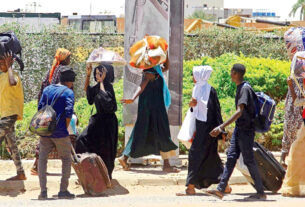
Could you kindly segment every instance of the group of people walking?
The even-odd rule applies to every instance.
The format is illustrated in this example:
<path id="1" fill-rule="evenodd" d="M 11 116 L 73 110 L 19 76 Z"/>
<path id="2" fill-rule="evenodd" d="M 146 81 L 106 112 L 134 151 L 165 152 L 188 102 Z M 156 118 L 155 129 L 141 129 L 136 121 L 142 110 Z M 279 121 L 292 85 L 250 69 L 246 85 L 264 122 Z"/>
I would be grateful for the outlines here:
<path id="1" fill-rule="evenodd" d="M 87 126 L 74 141 L 70 138 L 76 137 L 74 105 L 75 99 L 73 90 L 76 74 L 70 66 L 71 52 L 60 47 L 56 52 L 52 67 L 47 73 L 42 83 L 38 99 L 38 110 L 47 105 L 52 105 L 58 119 L 56 129 L 50 137 L 40 137 L 32 173 L 38 173 L 41 190 L 39 199 L 47 199 L 47 165 L 48 155 L 55 147 L 62 162 L 62 177 L 58 198 L 72 198 L 76 196 L 68 191 L 69 178 L 71 173 L 71 147 L 75 147 L 77 153 L 94 152 L 101 157 L 105 164 L 110 178 L 112 177 L 117 150 L 118 136 L 118 121 L 116 116 L 117 104 L 113 87 L 114 77 L 114 70 L 112 65 L 102 64 L 94 68 L 88 63 L 84 89 L 89 105 L 95 105 L 96 114 L 92 115 Z M 231 78 L 237 87 L 235 100 L 236 112 L 224 123 L 221 114 L 221 108 L 216 91 L 208 82 L 213 70 L 210 66 L 194 67 L 193 72 L 194 87 L 192 97 L 189 104 L 196 118 L 196 133 L 189 153 L 188 172 L 185 192 L 176 195 L 196 195 L 196 189 L 207 188 L 213 184 L 218 184 L 217 190 L 207 190 L 206 192 L 221 199 L 226 193 L 231 193 L 232 189 L 228 184 L 237 160 L 241 154 L 254 182 L 257 193 L 248 199 L 263 200 L 267 199 L 262 182 L 254 159 L 253 148 L 255 132 L 254 128 L 255 108 L 251 85 L 243 80 L 247 69 L 241 64 L 234 64 L 231 70 Z M 129 99 L 123 99 L 120 103 L 131 104 L 139 97 L 138 112 L 138 117 L 128 142 L 119 161 L 124 170 L 130 170 L 128 158 L 136 158 L 152 154 L 160 155 L 164 161 L 163 172 L 177 173 L 181 170 L 169 164 L 169 158 L 176 156 L 175 150 L 178 148 L 171 139 L 167 110 L 170 105 L 170 94 L 162 73 L 168 70 L 169 64 L 168 59 L 163 65 L 159 65 L 144 71 L 142 81 L 134 96 Z M 15 122 L 22 119 L 24 98 L 21 80 L 17 72 L 12 70 L 13 58 L 9 53 L 0 58 L 0 68 L 2 73 L 0 77 L 0 141 L 5 140 L 8 146 L 17 169 L 17 175 L 8 180 L 26 180 L 25 174 L 17 147 L 14 128 Z M 283 190 L 283 195 L 305 195 L 304 182 L 296 181 L 295 168 L 305 164 L 304 151 L 297 149 L 305 146 L 305 133 L 304 124 L 299 116 L 302 109 L 291 106 L 297 95 L 293 83 L 289 81 L 290 91 L 287 96 L 286 111 L 288 117 L 285 122 L 285 133 L 283 143 L 283 150 L 282 163 L 285 164 L 285 155 L 288 154 L 289 146 L 297 136 L 289 127 L 296 129 L 302 127 L 297 140 L 292 146 L 289 154 L 287 175 L 284 181 Z M 235 121 L 235 127 L 227 157 L 227 161 L 224 167 L 217 151 L 218 145 L 218 139 L 226 139 L 225 128 Z M 299 167 L 298 178 L 304 181 L 304 168 Z M 92 72 L 96 85 L 90 86 L 90 79 Z"/>

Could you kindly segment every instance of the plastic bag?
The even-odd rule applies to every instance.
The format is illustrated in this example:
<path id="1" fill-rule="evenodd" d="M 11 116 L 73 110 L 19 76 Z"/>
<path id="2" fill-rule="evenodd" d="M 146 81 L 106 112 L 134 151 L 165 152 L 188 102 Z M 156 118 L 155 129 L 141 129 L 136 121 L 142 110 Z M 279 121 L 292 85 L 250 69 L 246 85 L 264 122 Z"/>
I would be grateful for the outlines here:
<path id="1" fill-rule="evenodd" d="M 133 67 L 141 69 L 148 69 L 165 62 L 167 57 L 167 53 L 168 45 L 165 39 L 159 36 L 146 36 L 141 40 L 137 42 L 131 47 L 129 52 L 131 57 L 129 64 Z"/>
<path id="2" fill-rule="evenodd" d="M 184 144 L 187 149 L 190 149 L 196 130 L 196 118 L 193 112 L 189 109 L 184 120 L 178 135 L 178 140 L 183 144 Z"/>
<path id="3" fill-rule="evenodd" d="M 87 61 L 87 63 L 99 64 L 101 63 L 117 65 L 126 65 L 126 61 L 117 53 L 100 47 L 101 48 L 95 49 L 94 49 L 92 53 L 90 55 Z"/>
<path id="4" fill-rule="evenodd" d="M 299 51 L 304 51 L 305 39 L 305 28 L 303 27 L 293 27 L 289 29 L 289 30 L 285 32 L 284 37 L 286 45 L 289 58 L 292 59 L 295 53 Z"/>

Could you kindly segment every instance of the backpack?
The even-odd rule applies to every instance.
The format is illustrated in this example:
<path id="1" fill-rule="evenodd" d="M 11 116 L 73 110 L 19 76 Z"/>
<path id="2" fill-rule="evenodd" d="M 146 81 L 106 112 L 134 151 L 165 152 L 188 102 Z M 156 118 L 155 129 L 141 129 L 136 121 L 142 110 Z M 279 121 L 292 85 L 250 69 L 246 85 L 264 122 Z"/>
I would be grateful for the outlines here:
<path id="1" fill-rule="evenodd" d="M 256 92 L 255 95 L 255 116 L 256 114 L 255 121 L 255 131 L 260 133 L 264 133 L 268 131 L 269 131 L 270 128 L 273 120 L 276 107 L 276 104 L 274 100 L 267 95 L 262 92 Z"/>
<path id="2" fill-rule="evenodd" d="M 21 52 L 22 50 L 20 42 L 16 36 L 13 32 L 6 32 L 4 33 L 0 33 L 0 56 L 2 56 L 6 53 L 8 52 L 12 52 L 13 56 L 14 59 L 16 60 L 20 67 L 20 70 L 23 71 L 24 67 L 23 60 L 22 62 L 21 56 Z M 20 57 L 16 56 L 19 55 Z"/>
<path id="3" fill-rule="evenodd" d="M 45 106 L 36 113 L 33 117 L 30 123 L 29 129 L 31 132 L 40 136 L 51 136 L 55 130 L 58 122 L 61 119 L 56 120 L 57 115 L 53 107 L 57 101 L 60 96 L 64 93 L 67 88 L 66 88 L 62 90 L 62 91 L 55 99 L 49 106 L 47 98 L 47 105 Z"/>
<path id="4" fill-rule="evenodd" d="M 260 133 L 264 133 L 268 131 L 269 131 L 270 128 L 273 120 L 276 107 L 276 104 L 274 100 L 267 95 L 262 92 L 254 92 L 254 91 L 251 86 L 247 83 L 246 83 L 251 89 L 252 92 L 254 97 L 255 115 L 254 123 L 255 125 L 255 131 Z"/>

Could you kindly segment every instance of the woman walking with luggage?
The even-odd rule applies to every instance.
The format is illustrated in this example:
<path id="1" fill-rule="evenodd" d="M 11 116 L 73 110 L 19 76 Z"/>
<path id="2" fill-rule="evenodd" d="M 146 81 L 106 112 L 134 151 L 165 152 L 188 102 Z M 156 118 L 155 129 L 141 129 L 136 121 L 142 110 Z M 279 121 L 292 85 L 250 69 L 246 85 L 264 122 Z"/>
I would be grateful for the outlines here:
<path id="1" fill-rule="evenodd" d="M 221 160 L 217 151 L 218 144 L 218 140 L 210 136 L 209 133 L 216 127 L 223 123 L 219 101 L 217 95 L 216 90 L 207 83 L 213 70 L 210 66 L 197 66 L 193 68 L 193 78 L 195 85 L 193 92 L 192 99 L 189 105 L 193 109 L 193 114 L 196 118 L 196 134 L 189 152 L 189 159 L 188 174 L 186 183 L 187 189 L 182 193 L 178 193 L 177 196 L 190 195 L 195 195 L 196 193 L 195 189 L 208 188 L 210 185 L 219 183 L 223 170 L 223 165 Z M 229 193 L 231 191 L 230 186 L 225 191 Z M 222 134 L 218 137 L 220 138 L 225 135 Z"/>
<path id="2" fill-rule="evenodd" d="M 159 65 L 149 69 L 145 70 L 144 69 L 142 82 L 140 86 L 132 99 L 123 99 L 121 103 L 128 104 L 132 104 L 139 95 L 138 112 L 137 119 L 129 140 L 123 153 L 123 156 L 119 158 L 120 163 L 123 167 L 124 170 L 130 170 L 127 161 L 129 157 L 136 158 L 149 155 L 151 154 L 160 155 L 164 161 L 163 171 L 168 172 L 180 172 L 177 168 L 170 166 L 168 159 L 176 155 L 175 151 L 177 147 L 171 139 L 168 116 L 167 114 L 166 107 L 169 107 L 170 94 L 163 77 L 161 66 Z M 168 70 L 168 58 L 167 61 L 164 65 L 163 72 Z"/>
<path id="3" fill-rule="evenodd" d="M 112 174 L 114 167 L 114 163 L 116 155 L 117 150 L 118 134 L 118 121 L 115 113 L 117 109 L 117 105 L 113 88 L 112 84 L 114 80 L 114 71 L 112 65 L 102 64 L 94 69 L 94 78 L 97 83 L 96 86 L 89 86 L 92 67 L 89 63 L 87 66 L 87 75 L 85 83 L 85 90 L 87 94 L 87 100 L 90 105 L 95 104 L 96 109 L 97 113 L 95 115 L 91 116 L 88 127 L 85 129 L 77 139 L 76 146 L 76 153 L 84 153 L 86 152 L 95 153 L 101 157 L 105 164 L 107 168 L 110 179 L 112 179 Z"/>
<path id="4" fill-rule="evenodd" d="M 41 84 L 41 88 L 39 93 L 38 96 L 38 102 L 40 101 L 43 91 L 46 87 L 52 84 L 58 84 L 60 81 L 60 67 L 62 66 L 66 66 L 70 64 L 71 54 L 72 53 L 68 50 L 63 48 L 58 48 L 54 57 L 53 63 L 51 68 L 47 73 L 45 77 L 45 78 Z M 39 145 L 37 145 L 36 152 L 36 158 L 32 167 L 31 172 L 33 175 L 37 175 L 38 171 L 39 148 Z"/>

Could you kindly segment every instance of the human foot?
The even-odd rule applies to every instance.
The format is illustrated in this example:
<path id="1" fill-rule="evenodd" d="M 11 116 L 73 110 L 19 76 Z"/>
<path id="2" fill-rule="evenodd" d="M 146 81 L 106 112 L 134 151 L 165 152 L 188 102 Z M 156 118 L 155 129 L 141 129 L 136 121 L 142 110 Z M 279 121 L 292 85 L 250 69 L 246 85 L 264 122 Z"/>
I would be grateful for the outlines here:
<path id="1" fill-rule="evenodd" d="M 224 194 L 230 194 L 232 192 L 232 188 L 228 185 L 227 184 Z"/>
<path id="2" fill-rule="evenodd" d="M 124 168 L 122 169 L 126 171 L 130 170 L 130 165 L 128 164 L 126 159 L 123 158 L 125 157 L 122 157 L 118 158 L 120 165 Z"/>
<path id="3" fill-rule="evenodd" d="M 179 173 L 180 171 L 181 170 L 175 167 L 170 166 L 168 167 L 164 167 L 163 170 L 164 172 L 171 173 Z"/>
<path id="4" fill-rule="evenodd" d="M 176 193 L 176 196 L 189 196 L 196 195 L 196 193 L 195 189 L 191 189 L 187 188 L 185 191 L 185 192 Z"/>
<path id="5" fill-rule="evenodd" d="M 221 191 L 215 190 L 209 190 L 205 191 L 207 194 L 217 198 L 221 200 L 222 200 L 222 199 L 224 195 Z"/>

